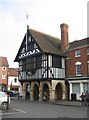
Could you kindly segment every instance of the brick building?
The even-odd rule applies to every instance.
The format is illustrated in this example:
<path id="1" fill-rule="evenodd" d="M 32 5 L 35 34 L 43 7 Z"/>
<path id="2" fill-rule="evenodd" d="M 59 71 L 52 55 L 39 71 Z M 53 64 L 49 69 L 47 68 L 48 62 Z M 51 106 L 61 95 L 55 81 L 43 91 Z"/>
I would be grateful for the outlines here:
<path id="1" fill-rule="evenodd" d="M 8 62 L 7 57 L 0 57 L 0 91 L 4 91 L 12 89 L 15 90 L 19 90 L 19 87 L 20 85 L 18 81 L 18 69 L 16 68 L 9 68 L 9 66 Z"/>
<path id="2" fill-rule="evenodd" d="M 54 37 L 35 30 L 29 29 L 29 26 L 27 26 L 27 31 L 24 37 L 21 45 L 16 56 L 15 61 L 19 63 L 19 78 L 20 84 L 22 91 L 23 97 L 24 99 L 26 95 L 26 91 L 30 91 L 30 99 L 33 100 L 43 100 L 44 94 L 46 91 L 49 95 L 49 100 L 60 100 L 64 99 L 71 100 L 72 98 L 75 99 L 79 100 L 80 98 L 81 93 L 86 91 L 87 89 L 89 92 L 89 82 L 88 84 L 89 76 L 88 78 L 89 70 L 89 38 L 87 38 L 69 43 L 68 32 L 68 25 L 64 23 L 60 25 L 61 31 L 61 39 L 59 39 Z M 75 98 L 73 98 L 73 95 L 75 95 Z"/>
<path id="3" fill-rule="evenodd" d="M 70 100 L 73 99 L 73 94 L 75 94 L 75 98 L 74 99 L 80 100 L 80 96 L 82 93 L 83 92 L 85 93 L 87 89 L 89 92 L 89 38 L 84 38 L 86 39 L 78 40 L 77 40 L 73 42 L 69 43 L 69 45 L 66 51 L 67 58 L 66 61 L 66 77 L 69 83 L 69 89 L 70 93 L 69 98 Z"/>
<path id="4" fill-rule="evenodd" d="M 5 90 L 7 89 L 8 79 L 8 68 L 9 66 L 8 61 L 6 57 L 0 57 L 0 90 L 4 91 Z"/>

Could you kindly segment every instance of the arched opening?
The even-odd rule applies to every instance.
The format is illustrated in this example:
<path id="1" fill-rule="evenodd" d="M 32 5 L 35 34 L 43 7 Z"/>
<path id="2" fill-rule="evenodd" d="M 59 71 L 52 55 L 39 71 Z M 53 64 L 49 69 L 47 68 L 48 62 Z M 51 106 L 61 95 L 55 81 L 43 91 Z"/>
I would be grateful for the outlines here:
<path id="1" fill-rule="evenodd" d="M 62 100 L 62 87 L 60 83 L 59 82 L 56 86 L 55 91 L 55 99 L 58 100 Z"/>
<path id="2" fill-rule="evenodd" d="M 39 100 L 39 87 L 36 83 L 34 86 L 34 100 Z"/>
<path id="3" fill-rule="evenodd" d="M 49 100 L 49 94 L 50 96 L 49 90 L 49 86 L 45 83 L 43 87 L 43 99 L 45 95 L 46 97 L 47 95 L 47 100 Z"/>

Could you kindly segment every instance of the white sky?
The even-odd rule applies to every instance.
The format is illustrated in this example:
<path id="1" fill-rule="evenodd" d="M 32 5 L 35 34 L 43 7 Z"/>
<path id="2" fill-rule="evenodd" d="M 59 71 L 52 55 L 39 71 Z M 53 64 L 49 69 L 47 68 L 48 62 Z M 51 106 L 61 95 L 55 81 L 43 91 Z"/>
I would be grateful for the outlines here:
<path id="1" fill-rule="evenodd" d="M 60 24 L 65 23 L 69 25 L 69 41 L 79 40 L 87 37 L 87 1 L 89 0 L 0 0 L 0 56 L 4 56 L 7 57 L 9 63 L 9 67 L 18 67 L 18 64 L 13 62 L 15 61 L 14 60 L 21 44 L 26 31 L 27 20 L 26 19 L 26 13 L 28 13 L 29 19 L 28 18 L 28 23 L 30 28 L 35 29 L 42 32 L 46 33 L 59 38 L 61 37 L 60 34 Z"/>

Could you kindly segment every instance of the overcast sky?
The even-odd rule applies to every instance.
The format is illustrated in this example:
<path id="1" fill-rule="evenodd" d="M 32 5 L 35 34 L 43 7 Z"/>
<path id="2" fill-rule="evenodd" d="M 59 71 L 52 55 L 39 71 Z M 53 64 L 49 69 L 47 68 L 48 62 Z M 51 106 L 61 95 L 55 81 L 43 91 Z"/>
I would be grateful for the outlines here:
<path id="1" fill-rule="evenodd" d="M 87 1 L 89 0 L 0 0 L 0 56 L 4 56 L 7 57 L 9 63 L 9 67 L 18 67 L 18 64 L 13 62 L 15 58 L 19 48 L 22 42 L 24 35 L 26 31 L 26 25 L 28 24 L 30 28 L 46 33 L 59 38 L 61 37 L 60 34 L 60 24 L 65 23 L 69 25 L 69 41 L 79 40 L 87 37 Z M 26 19 L 26 15 L 28 12 L 28 22 Z"/>

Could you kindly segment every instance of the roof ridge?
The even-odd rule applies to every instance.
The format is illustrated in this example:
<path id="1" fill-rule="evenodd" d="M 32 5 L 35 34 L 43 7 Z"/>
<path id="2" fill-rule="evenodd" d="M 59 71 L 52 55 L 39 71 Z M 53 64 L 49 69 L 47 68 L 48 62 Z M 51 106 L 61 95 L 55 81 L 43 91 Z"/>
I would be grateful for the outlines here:
<path id="1" fill-rule="evenodd" d="M 87 38 L 79 39 L 77 41 L 77 39 L 69 43 L 80 42 L 84 40 L 89 39 L 89 37 L 85 37 Z"/>
<path id="2" fill-rule="evenodd" d="M 29 30 L 30 30 L 41 33 L 41 34 L 46 35 L 53 38 L 61 40 L 60 38 L 53 36 L 47 33 L 46 33 L 33 29 L 30 28 Z"/>

